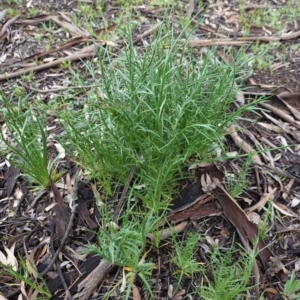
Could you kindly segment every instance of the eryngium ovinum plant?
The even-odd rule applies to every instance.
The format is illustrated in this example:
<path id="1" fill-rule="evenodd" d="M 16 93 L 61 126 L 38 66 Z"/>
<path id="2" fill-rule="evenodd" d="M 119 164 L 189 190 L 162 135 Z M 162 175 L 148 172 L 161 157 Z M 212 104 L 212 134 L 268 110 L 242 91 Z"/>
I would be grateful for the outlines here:
<path id="1" fill-rule="evenodd" d="M 144 189 L 130 189 L 124 203 L 124 209 L 117 220 L 119 227 L 115 228 L 115 219 L 109 214 L 110 210 L 102 211 L 101 225 L 97 237 L 99 245 L 91 244 L 86 247 L 86 251 L 95 253 L 103 259 L 123 268 L 123 280 L 127 282 L 125 299 L 129 299 L 133 282 L 138 276 L 142 281 L 149 299 L 155 298 L 150 282 L 147 278 L 151 275 L 154 265 L 147 256 L 149 252 L 147 238 L 151 232 L 153 244 L 158 248 L 162 232 L 157 226 L 163 218 L 174 193 L 177 179 L 184 176 L 182 170 L 191 160 L 212 161 L 217 157 L 216 149 L 221 149 L 225 129 L 241 115 L 242 111 L 252 108 L 252 103 L 230 113 L 229 109 L 235 98 L 238 88 L 235 82 L 240 73 L 235 64 L 216 63 L 216 51 L 209 51 L 204 55 L 200 55 L 198 50 L 189 47 L 187 40 L 183 40 L 183 35 L 175 37 L 172 30 L 162 27 L 160 32 L 142 47 L 134 46 L 130 32 L 125 39 L 129 43 L 117 52 L 106 48 L 99 49 L 98 66 L 86 63 L 87 70 L 99 84 L 98 93 L 86 93 L 82 110 L 71 110 L 62 114 L 62 123 L 66 132 L 64 143 L 65 147 L 74 158 L 97 182 L 101 183 L 107 195 L 111 195 L 118 184 L 125 185 L 132 168 L 136 166 L 133 186 L 144 186 Z M 84 80 L 74 71 L 74 82 L 84 86 Z M 101 75 L 100 83 L 98 76 L 100 71 Z M 115 288 L 121 284 L 119 280 Z"/>
<path id="2" fill-rule="evenodd" d="M 175 181 L 184 166 L 190 158 L 201 160 L 210 161 L 216 157 L 216 148 L 222 148 L 224 129 L 238 118 L 243 111 L 252 107 L 246 106 L 239 111 L 229 112 L 229 108 L 235 99 L 237 88 L 235 81 L 239 73 L 236 64 L 215 63 L 216 50 L 201 55 L 198 50 L 188 46 L 187 39 L 183 40 L 183 35 L 176 38 L 171 30 L 162 30 L 143 47 L 135 47 L 129 33 L 127 37 L 128 44 L 116 54 L 105 48 L 100 49 L 98 59 L 99 69 L 86 65 L 89 71 L 94 76 L 101 71 L 100 91 L 99 96 L 89 93 L 85 95 L 84 109 L 65 113 L 63 119 L 69 151 L 75 158 L 89 173 L 93 177 L 103 184 L 107 193 L 111 193 L 111 186 L 117 182 L 124 184 L 132 167 L 136 165 L 135 179 L 137 184 L 143 184 L 147 187 L 138 196 L 147 206 L 157 210 L 164 207 L 171 197 Z"/>

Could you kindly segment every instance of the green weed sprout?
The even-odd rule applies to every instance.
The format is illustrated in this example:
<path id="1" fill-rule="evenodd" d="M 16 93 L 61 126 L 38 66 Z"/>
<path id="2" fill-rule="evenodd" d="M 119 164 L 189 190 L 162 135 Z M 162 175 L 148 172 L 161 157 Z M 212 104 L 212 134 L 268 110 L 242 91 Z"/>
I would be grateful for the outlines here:
<path id="1" fill-rule="evenodd" d="M 207 285 L 196 287 L 197 293 L 202 299 L 209 300 L 213 299 L 216 300 L 232 300 L 245 299 L 247 290 L 250 290 L 254 287 L 249 284 L 252 274 L 253 267 L 256 254 L 254 253 L 250 254 L 239 251 L 235 252 L 232 245 L 224 255 L 216 246 L 210 258 L 210 264 L 213 278 L 209 278 L 205 276 L 207 280 Z"/>
<path id="2" fill-rule="evenodd" d="M 249 186 L 249 182 L 247 178 L 247 174 L 249 174 L 250 167 L 252 160 L 253 155 L 251 154 L 249 154 L 246 158 L 246 159 L 242 167 L 236 180 L 231 180 L 229 176 L 227 183 L 226 181 L 226 183 L 229 189 L 229 191 L 231 195 L 233 198 L 237 197 Z"/>
<path id="3" fill-rule="evenodd" d="M 178 279 L 178 288 L 180 288 L 184 277 L 189 277 L 193 278 L 196 273 L 203 272 L 204 268 L 197 260 L 195 256 L 197 249 L 196 245 L 199 241 L 199 233 L 190 233 L 186 240 L 179 242 L 173 237 L 174 253 L 171 259 L 172 263 L 176 265 L 176 268 L 173 273 L 173 276 L 176 276 Z"/>
<path id="4" fill-rule="evenodd" d="M 300 299 L 300 281 L 296 278 L 295 271 L 294 269 L 291 274 L 291 275 L 290 279 L 286 281 L 283 294 L 287 297 L 288 300 L 293 300 Z"/>
<path id="5" fill-rule="evenodd" d="M 146 251 L 147 236 L 159 222 L 155 214 L 147 213 L 147 216 L 142 213 L 138 214 L 132 209 L 128 209 L 122 217 L 122 225 L 120 228 L 109 218 L 105 217 L 106 228 L 100 228 L 97 235 L 98 245 L 92 244 L 88 245 L 84 251 L 93 253 L 117 266 L 123 267 L 126 272 L 124 276 L 126 279 L 126 294 L 125 299 L 129 299 L 133 284 L 138 276 L 145 288 L 145 290 L 151 297 L 149 298 L 153 299 L 153 292 L 150 283 L 150 277 L 155 266 L 151 261 L 146 261 L 146 257 L 149 250 Z M 113 290 L 122 284 L 122 280 L 111 289 Z"/>

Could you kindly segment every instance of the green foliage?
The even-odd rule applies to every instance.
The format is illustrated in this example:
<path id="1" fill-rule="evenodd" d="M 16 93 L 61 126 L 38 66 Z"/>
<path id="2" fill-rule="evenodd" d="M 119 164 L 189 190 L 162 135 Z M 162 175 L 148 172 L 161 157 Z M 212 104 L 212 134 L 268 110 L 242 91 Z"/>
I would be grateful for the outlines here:
<path id="1" fill-rule="evenodd" d="M 270 231 L 272 227 L 270 224 L 274 224 L 275 218 L 275 212 L 272 199 L 268 202 L 268 203 L 267 207 L 265 207 L 261 208 L 265 211 L 263 218 L 263 221 L 259 224 L 258 231 L 258 233 L 260 237 L 263 241 L 266 241 L 268 237 Z"/>
<path id="2" fill-rule="evenodd" d="M 240 250 L 234 251 L 232 246 L 226 253 L 222 253 L 216 246 L 210 258 L 210 265 L 212 274 L 212 278 L 208 278 L 205 274 L 207 281 L 207 285 L 196 287 L 197 293 L 202 299 L 209 300 L 232 300 L 245 299 L 246 295 L 246 291 L 252 288 L 249 284 L 252 274 L 253 266 L 255 258 L 255 254 L 244 253 Z"/>
<path id="3" fill-rule="evenodd" d="M 29 14 L 31 17 L 35 16 L 39 14 L 39 9 L 38 8 L 33 6 L 34 7 L 30 7 L 29 10 Z"/>
<path id="4" fill-rule="evenodd" d="M 173 273 L 173 276 L 176 276 L 178 279 L 178 288 L 180 288 L 183 280 L 184 276 L 192 277 L 198 272 L 203 272 L 204 270 L 203 266 L 197 260 L 195 256 L 197 251 L 197 247 L 196 246 L 199 241 L 199 233 L 190 233 L 186 239 L 180 242 L 176 241 L 175 236 L 172 241 L 174 246 L 174 252 L 171 259 L 172 263 L 176 265 L 176 268 Z"/>
<path id="5" fill-rule="evenodd" d="M 141 2 L 141 0 L 117 0 L 117 4 L 120 6 L 124 6 L 139 5 Z"/>
<path id="6" fill-rule="evenodd" d="M 241 3 L 241 9 L 240 7 L 241 14 L 240 21 L 243 26 L 255 26 L 260 27 L 267 26 L 272 29 L 274 29 L 278 32 L 283 31 L 285 26 L 289 23 L 293 21 L 295 18 L 300 16 L 300 6 L 299 1 L 291 0 L 284 5 L 282 5 L 275 7 L 275 6 L 268 8 L 255 8 L 250 14 L 248 10 L 244 10 L 244 6 L 247 2 Z"/>
<path id="7" fill-rule="evenodd" d="M 287 297 L 288 300 L 293 300 L 300 299 L 300 281 L 296 278 L 295 271 L 294 269 L 291 274 L 290 279 L 286 281 L 283 294 Z"/>
<path id="8" fill-rule="evenodd" d="M 20 5 L 18 6 L 22 5 L 22 1 L 20 0 L 6 0 L 7 4 L 10 5 Z"/>
<path id="9" fill-rule="evenodd" d="M 18 281 L 17 285 L 21 285 L 21 283 L 24 283 L 24 291 L 26 286 L 31 289 L 27 293 L 30 299 L 46 300 L 51 298 L 51 294 L 46 283 L 44 279 L 37 271 L 36 267 L 31 264 L 29 267 L 21 256 L 19 256 L 19 260 L 20 266 L 17 270 L 13 267 L 9 265 L 6 265 L 0 262 L 0 276 L 10 277 L 14 281 Z"/>
<path id="10" fill-rule="evenodd" d="M 102 81 L 99 85 L 102 96 L 96 97 L 92 94 L 86 94 L 84 110 L 67 112 L 62 117 L 64 127 L 67 133 L 66 138 L 73 145 L 69 149 L 70 153 L 92 176 L 100 181 L 109 193 L 111 184 L 117 180 L 124 184 L 132 166 L 137 165 L 136 177 L 137 181 L 146 185 L 146 193 L 139 195 L 145 204 L 157 209 L 164 207 L 170 198 L 177 174 L 181 172 L 184 163 L 191 157 L 200 160 L 213 160 L 216 154 L 214 150 L 217 144 L 221 149 L 224 129 L 240 115 L 241 111 L 228 114 L 228 109 L 233 101 L 238 88 L 233 84 L 238 72 L 233 65 L 215 63 L 215 56 L 213 52 L 199 58 L 193 50 L 186 43 L 181 41 L 181 37 L 175 38 L 170 30 L 165 36 L 161 30 L 143 51 L 135 49 L 130 34 L 128 36 L 128 44 L 117 56 L 106 49 L 102 49 L 99 56 L 99 66 L 102 76 Z M 91 67 L 89 71 L 96 78 L 95 70 Z M 249 109 L 246 104 L 243 109 Z"/>
<path id="11" fill-rule="evenodd" d="M 153 293 L 149 281 L 150 277 L 155 266 L 151 261 L 146 261 L 147 252 L 145 252 L 147 240 L 147 236 L 154 228 L 160 220 L 155 213 L 148 212 L 147 214 L 134 212 L 135 207 L 127 209 L 121 219 L 123 225 L 119 228 L 108 216 L 104 217 L 105 219 L 106 228 L 100 228 L 97 236 L 98 240 L 98 245 L 92 244 L 88 245 L 84 251 L 94 253 L 113 264 L 124 268 L 127 285 L 126 286 L 126 295 L 125 299 L 129 299 L 132 287 L 137 276 L 140 279 L 149 294 L 153 299 Z M 116 286 L 121 284 L 120 281 Z"/>
<path id="12" fill-rule="evenodd" d="M 54 162 L 48 164 L 47 153 L 47 145 L 46 126 L 40 117 L 35 116 L 32 110 L 26 106 L 27 98 L 18 101 L 17 105 L 13 106 L 11 102 L 3 95 L 0 94 L 1 112 L 5 121 L 5 125 L 0 134 L 1 155 L 13 165 L 21 170 L 24 176 L 28 178 L 31 182 L 36 183 L 46 188 L 50 187 L 50 178 L 52 174 L 52 166 Z"/>
<path id="13" fill-rule="evenodd" d="M 232 180 L 229 176 L 227 179 L 226 185 L 227 184 L 229 191 L 232 197 L 234 198 L 240 195 L 243 191 L 245 189 L 249 186 L 249 182 L 247 178 L 247 175 L 249 171 L 250 165 L 252 161 L 252 156 L 254 155 L 250 153 L 247 157 L 242 167 L 236 180 Z"/>
<path id="14" fill-rule="evenodd" d="M 11 7 L 9 7 L 7 13 L 7 17 L 10 18 L 14 17 L 20 14 L 20 10 L 19 9 L 15 9 Z"/>
<path id="15" fill-rule="evenodd" d="M 69 69 L 71 67 L 71 63 L 72 63 L 70 60 L 66 60 L 62 62 L 59 66 L 63 69 Z"/>
<path id="16" fill-rule="evenodd" d="M 140 220 L 132 220 L 129 222 L 124 222 L 124 225 L 120 229 L 116 228 L 112 222 L 107 223 L 107 229 L 101 228 L 98 234 L 98 238 L 99 246 L 89 245 L 88 250 L 96 253 L 108 261 L 115 265 L 120 266 L 130 266 L 130 268 L 136 271 L 138 268 L 139 260 L 141 259 L 144 248 L 146 244 L 146 231 L 141 232 L 142 224 L 138 224 Z"/>
<path id="17" fill-rule="evenodd" d="M 22 81 L 27 82 L 32 82 L 34 79 L 34 73 L 35 72 L 31 71 L 27 74 L 25 74 L 21 76 Z"/>

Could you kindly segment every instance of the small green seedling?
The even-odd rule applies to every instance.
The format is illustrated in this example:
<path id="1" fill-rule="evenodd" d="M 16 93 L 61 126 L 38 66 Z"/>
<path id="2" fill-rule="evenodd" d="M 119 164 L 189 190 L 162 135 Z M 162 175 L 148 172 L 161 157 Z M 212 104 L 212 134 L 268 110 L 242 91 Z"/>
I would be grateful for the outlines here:
<path id="1" fill-rule="evenodd" d="M 295 270 L 293 270 L 291 274 L 290 279 L 286 281 L 283 293 L 287 298 L 287 300 L 295 300 L 300 299 L 300 282 L 296 277 Z"/>

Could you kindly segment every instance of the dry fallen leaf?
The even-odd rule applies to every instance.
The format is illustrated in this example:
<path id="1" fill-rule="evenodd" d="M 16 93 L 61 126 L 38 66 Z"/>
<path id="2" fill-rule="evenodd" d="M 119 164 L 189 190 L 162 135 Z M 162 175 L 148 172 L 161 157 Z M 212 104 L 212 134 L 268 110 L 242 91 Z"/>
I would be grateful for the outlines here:
<path id="1" fill-rule="evenodd" d="M 51 179 L 50 185 L 51 183 L 51 189 L 53 193 L 55 202 L 56 204 L 53 209 L 54 209 L 55 214 L 53 216 L 54 221 L 56 226 L 55 227 L 56 233 L 58 237 L 60 240 L 64 237 L 70 218 L 70 212 L 67 208 L 58 189 Z"/>
<path id="2" fill-rule="evenodd" d="M 278 256 L 272 257 L 270 259 L 270 263 L 268 263 L 269 267 L 268 272 L 273 276 L 277 273 L 278 273 L 282 270 L 285 274 L 289 274 L 289 271 L 287 270 L 282 262 L 282 259 L 286 257 L 282 255 Z"/>
<path id="3" fill-rule="evenodd" d="M 135 284 L 133 284 L 132 287 L 133 300 L 140 300 L 142 299 L 140 294 L 139 290 Z"/>
<path id="4" fill-rule="evenodd" d="M 274 195 L 277 190 L 277 188 L 274 188 L 267 194 L 262 195 L 259 201 L 254 205 L 249 208 L 246 209 L 245 212 L 251 212 L 255 210 L 257 210 L 259 212 L 266 204 L 269 200 L 274 198 Z"/>
<path id="5" fill-rule="evenodd" d="M 54 146 L 56 147 L 58 154 L 59 155 L 55 158 L 57 159 L 61 159 L 65 158 L 66 154 L 65 150 L 60 143 L 55 143 Z"/>
<path id="6" fill-rule="evenodd" d="M 296 197 L 294 197 L 290 203 L 291 208 L 292 207 L 296 207 L 300 202 L 300 198 Z"/>
<path id="7" fill-rule="evenodd" d="M 295 268 L 295 272 L 298 272 L 300 269 L 300 262 L 298 259 L 295 263 L 294 270 Z"/>
<path id="8" fill-rule="evenodd" d="M 19 15 L 16 16 L 8 20 L 3 26 L 0 31 L 0 37 L 3 33 L 4 35 L 4 33 L 9 27 L 11 25 L 21 16 Z"/>
<path id="9" fill-rule="evenodd" d="M 0 262 L 5 265 L 10 266 L 11 266 L 14 271 L 17 271 L 18 269 L 18 262 L 14 254 L 15 243 L 9 248 L 7 248 L 4 244 L 3 246 L 7 255 L 7 256 L 2 252 L 0 250 Z"/>
<path id="10" fill-rule="evenodd" d="M 184 289 L 180 291 L 174 295 L 173 300 L 179 300 L 183 299 L 183 295 L 185 294 L 185 290 Z"/>
<path id="11" fill-rule="evenodd" d="M 235 97 L 236 101 L 241 104 L 245 104 L 245 98 L 243 93 L 241 92 L 237 92 L 237 93 Z"/>
<path id="12" fill-rule="evenodd" d="M 273 205 L 274 207 L 284 215 L 292 217 L 298 218 L 298 215 L 291 210 L 286 206 L 278 202 L 274 202 Z"/>
<path id="13" fill-rule="evenodd" d="M 255 212 L 251 212 L 247 214 L 247 216 L 249 220 L 250 221 L 255 224 L 258 225 L 261 223 L 262 223 L 262 222 L 261 218 L 259 214 Z"/>
<path id="14" fill-rule="evenodd" d="M 5 19 L 7 14 L 7 9 L 5 9 L 1 11 L 0 14 L 0 21 Z"/>
<path id="15" fill-rule="evenodd" d="M 209 175 L 206 173 L 207 174 L 203 174 L 202 173 L 200 181 L 201 180 L 202 191 L 205 193 L 212 192 L 216 187 L 215 183 L 213 183 Z"/>
<path id="16" fill-rule="evenodd" d="M 7 56 L 6 54 L 2 54 L 4 55 L 0 56 L 0 65 L 2 63 L 6 60 Z"/>
<path id="17" fill-rule="evenodd" d="M 30 252 L 30 255 L 27 250 L 26 244 L 24 241 L 24 250 L 26 258 L 26 263 L 27 269 L 32 276 L 37 280 L 37 270 L 36 270 L 34 257 L 36 253 L 37 249 L 38 248 L 34 248 L 33 251 Z"/>
<path id="18" fill-rule="evenodd" d="M 127 283 L 126 278 L 125 270 L 123 267 L 122 272 L 122 283 L 120 289 L 120 293 L 123 293 L 125 291 Z"/>

